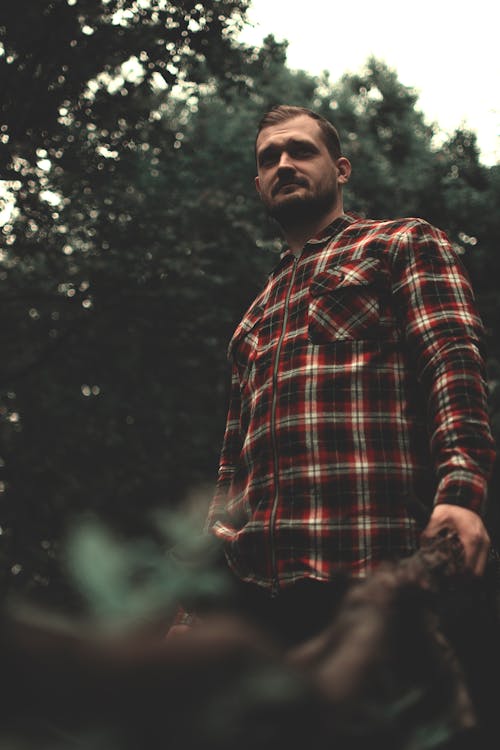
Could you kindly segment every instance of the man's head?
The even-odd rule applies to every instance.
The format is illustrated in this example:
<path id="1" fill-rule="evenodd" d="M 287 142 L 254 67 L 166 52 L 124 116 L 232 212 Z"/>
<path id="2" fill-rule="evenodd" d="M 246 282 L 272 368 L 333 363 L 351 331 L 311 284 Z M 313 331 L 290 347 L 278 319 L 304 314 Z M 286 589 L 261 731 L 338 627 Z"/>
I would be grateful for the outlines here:
<path id="1" fill-rule="evenodd" d="M 322 116 L 308 108 L 290 105 L 278 105 L 269 110 L 262 118 L 259 123 L 257 133 L 257 141 L 261 131 L 268 127 L 278 125 L 295 118 L 304 115 L 316 121 L 321 132 L 326 146 L 333 160 L 340 158 L 342 154 L 341 149 L 340 138 L 338 132 L 331 122 Z"/>
<path id="2" fill-rule="evenodd" d="M 321 221 L 323 217 L 331 220 L 342 213 L 342 187 L 348 180 L 351 169 L 349 161 L 341 155 L 339 136 L 335 128 L 324 118 L 308 109 L 282 105 L 273 109 L 264 116 L 260 122 L 256 141 L 257 176 L 255 181 L 257 190 L 269 214 L 278 221 L 284 229 L 306 223 Z"/>

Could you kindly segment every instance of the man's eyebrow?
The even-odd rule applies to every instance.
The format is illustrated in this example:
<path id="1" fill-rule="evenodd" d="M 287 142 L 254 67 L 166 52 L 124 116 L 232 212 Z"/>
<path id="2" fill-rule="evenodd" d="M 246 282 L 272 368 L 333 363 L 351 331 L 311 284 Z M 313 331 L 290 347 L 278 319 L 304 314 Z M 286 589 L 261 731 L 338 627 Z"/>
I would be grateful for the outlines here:
<path id="1" fill-rule="evenodd" d="M 317 148 L 314 142 L 307 139 L 293 138 L 291 138 L 287 145 L 298 146 L 306 146 L 315 149 Z"/>
<path id="2" fill-rule="evenodd" d="M 290 138 L 283 144 L 271 144 L 258 152 L 257 157 L 259 162 L 270 155 L 281 152 L 284 149 L 291 147 L 306 147 L 317 151 L 317 146 L 311 141 L 305 139 L 295 138 Z"/>

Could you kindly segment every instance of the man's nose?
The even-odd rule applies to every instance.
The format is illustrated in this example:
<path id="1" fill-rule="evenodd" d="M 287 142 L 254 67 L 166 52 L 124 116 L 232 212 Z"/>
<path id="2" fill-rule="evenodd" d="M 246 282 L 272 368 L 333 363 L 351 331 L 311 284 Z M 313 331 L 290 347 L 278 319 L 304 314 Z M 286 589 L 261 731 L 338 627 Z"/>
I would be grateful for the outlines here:
<path id="1" fill-rule="evenodd" d="M 288 153 L 285 151 L 281 153 L 280 158 L 278 164 L 278 170 L 295 170 L 295 166 L 293 160 Z"/>

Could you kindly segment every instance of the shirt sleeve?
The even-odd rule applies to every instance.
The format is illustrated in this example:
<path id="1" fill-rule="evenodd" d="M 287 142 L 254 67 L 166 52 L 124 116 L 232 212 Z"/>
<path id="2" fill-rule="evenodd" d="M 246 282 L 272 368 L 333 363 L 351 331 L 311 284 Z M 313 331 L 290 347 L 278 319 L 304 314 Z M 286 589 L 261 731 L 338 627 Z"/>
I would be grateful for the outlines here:
<path id="1" fill-rule="evenodd" d="M 393 275 L 394 279 L 393 292 L 400 326 L 427 405 L 430 449 L 437 476 L 435 503 L 448 503 L 463 506 L 480 513 L 484 513 L 487 493 L 487 484 L 494 458 L 494 447 L 487 411 L 487 391 L 482 349 L 483 327 L 475 306 L 473 294 L 466 271 L 443 232 L 422 221 L 414 221 L 400 236 L 394 259 Z"/>
<path id="2" fill-rule="evenodd" d="M 240 411 L 241 407 L 240 386 L 238 371 L 233 361 L 232 369 L 230 398 L 225 431 L 221 453 L 218 475 L 214 496 L 209 508 L 206 524 L 206 530 L 210 529 L 218 518 L 224 517 L 227 495 L 235 473 L 242 447 L 242 441 L 240 431 Z"/>

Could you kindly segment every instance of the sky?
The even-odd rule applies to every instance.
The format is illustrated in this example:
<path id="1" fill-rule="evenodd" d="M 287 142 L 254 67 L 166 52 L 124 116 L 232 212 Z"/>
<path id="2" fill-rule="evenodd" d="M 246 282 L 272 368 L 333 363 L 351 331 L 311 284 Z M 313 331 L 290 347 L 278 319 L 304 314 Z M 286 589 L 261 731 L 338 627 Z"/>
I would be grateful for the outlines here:
<path id="1" fill-rule="evenodd" d="M 353 0 L 341 3 L 330 0 L 253 0 L 247 17 L 254 28 L 246 28 L 240 37 L 241 41 L 258 45 L 270 32 L 279 40 L 287 39 L 289 43 L 287 60 L 290 68 L 305 70 L 316 75 L 328 69 L 333 82 L 346 72 L 361 72 L 368 57 L 373 54 L 397 71 L 399 80 L 419 93 L 418 105 L 430 123 L 434 121 L 445 134 L 464 124 L 476 132 L 483 162 L 488 165 L 500 162 L 500 57 L 498 50 L 500 19 L 500 4 L 489 0 L 476 0 L 472 3 L 461 3 L 457 0 L 420 0 L 416 3 L 408 3 L 401 0 Z"/>

